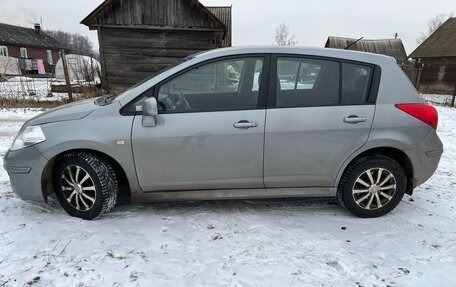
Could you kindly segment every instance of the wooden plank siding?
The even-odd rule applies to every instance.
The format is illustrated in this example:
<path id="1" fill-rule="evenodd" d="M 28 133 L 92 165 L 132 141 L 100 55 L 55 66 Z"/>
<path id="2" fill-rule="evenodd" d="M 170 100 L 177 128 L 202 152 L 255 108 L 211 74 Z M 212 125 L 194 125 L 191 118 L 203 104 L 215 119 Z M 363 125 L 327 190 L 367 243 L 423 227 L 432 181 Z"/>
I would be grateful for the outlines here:
<path id="1" fill-rule="evenodd" d="M 188 31 L 184 33 L 177 31 L 162 31 L 143 29 L 117 28 L 109 28 L 103 27 L 101 31 L 100 43 L 103 48 L 103 59 L 105 71 L 104 76 L 105 83 L 112 91 L 119 91 L 134 84 L 171 65 L 190 55 L 201 51 L 210 49 L 214 47 L 212 43 L 213 32 L 196 32 Z"/>
<path id="2" fill-rule="evenodd" d="M 348 50 L 353 50 L 366 52 L 380 54 L 390 56 L 395 58 L 398 64 L 402 64 L 407 63 L 408 59 L 403 43 L 401 39 L 379 39 L 375 40 L 363 39 L 358 41 L 358 39 L 341 37 L 329 36 L 325 45 L 325 48 L 345 49 L 349 46 Z"/>
<path id="3" fill-rule="evenodd" d="M 192 54 L 222 46 L 228 33 L 227 26 L 206 7 L 196 0 L 106 0 L 81 22 L 90 28 L 98 30 L 102 71 L 102 81 L 103 87 L 109 90 L 118 92 L 138 82 Z M 227 16 L 232 14 L 226 11 Z"/>
<path id="4" fill-rule="evenodd" d="M 426 90 L 430 92 L 445 92 L 451 94 L 453 91 L 456 84 L 456 57 L 444 57 L 440 58 L 425 58 L 421 59 L 422 70 L 421 74 L 420 83 L 420 89 Z"/>
<path id="5" fill-rule="evenodd" d="M 420 82 L 420 89 L 421 89 L 428 93 L 441 92 L 452 94 L 454 91 L 456 84 L 456 17 L 454 18 L 450 18 L 425 40 L 416 50 L 411 53 L 409 57 L 415 60 L 422 68 Z"/>
<path id="6" fill-rule="evenodd" d="M 166 27 L 208 28 L 217 29 L 224 29 L 223 25 L 217 20 L 201 9 L 195 9 L 195 1 L 183 0 L 118 0 L 111 2 L 107 8 L 101 13 L 95 17 L 96 21 L 90 24 L 97 25 L 97 24 L 108 25 L 152 25 Z"/>

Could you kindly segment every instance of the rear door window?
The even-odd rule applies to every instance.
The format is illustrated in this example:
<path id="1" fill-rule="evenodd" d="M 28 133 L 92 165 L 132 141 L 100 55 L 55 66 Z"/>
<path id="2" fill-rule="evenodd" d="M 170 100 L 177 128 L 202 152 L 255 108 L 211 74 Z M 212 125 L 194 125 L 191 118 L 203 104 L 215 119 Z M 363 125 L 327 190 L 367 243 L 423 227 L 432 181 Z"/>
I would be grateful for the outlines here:
<path id="1" fill-rule="evenodd" d="M 277 64 L 276 107 L 295 107 L 318 106 L 353 105 L 359 105 L 366 104 L 370 89 L 373 70 L 373 66 L 354 63 L 348 63 L 336 60 L 313 59 L 284 57 L 277 57 Z"/>
<path id="2" fill-rule="evenodd" d="M 292 107 L 326 105 L 331 105 L 339 103 L 339 63 L 335 61 L 318 60 L 312 59 L 290 58 L 278 58 L 277 65 L 277 97 L 276 99 L 278 107 Z"/>

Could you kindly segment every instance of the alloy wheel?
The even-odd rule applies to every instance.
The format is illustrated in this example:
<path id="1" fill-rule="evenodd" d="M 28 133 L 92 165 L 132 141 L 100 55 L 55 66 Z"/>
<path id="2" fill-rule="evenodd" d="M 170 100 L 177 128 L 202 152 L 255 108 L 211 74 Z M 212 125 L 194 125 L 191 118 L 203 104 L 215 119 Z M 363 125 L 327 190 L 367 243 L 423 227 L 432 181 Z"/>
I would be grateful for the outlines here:
<path id="1" fill-rule="evenodd" d="M 352 189 L 352 195 L 357 205 L 363 209 L 372 210 L 381 208 L 389 203 L 393 198 L 396 191 L 396 180 L 393 174 L 385 168 L 372 168 L 362 173 L 355 182 Z"/>
<path id="2" fill-rule="evenodd" d="M 77 165 L 70 165 L 65 168 L 62 173 L 61 180 L 61 185 L 63 194 L 65 198 L 72 207 L 79 211 L 88 211 L 93 207 L 96 200 L 96 188 L 93 180 L 89 173 L 83 168 Z"/>

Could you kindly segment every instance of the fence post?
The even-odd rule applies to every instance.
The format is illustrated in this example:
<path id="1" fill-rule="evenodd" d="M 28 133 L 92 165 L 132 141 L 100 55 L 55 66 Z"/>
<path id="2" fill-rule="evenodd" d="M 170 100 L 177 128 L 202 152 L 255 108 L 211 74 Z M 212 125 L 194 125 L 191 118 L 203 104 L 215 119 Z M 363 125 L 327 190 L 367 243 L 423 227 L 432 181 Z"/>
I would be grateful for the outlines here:
<path id="1" fill-rule="evenodd" d="M 68 68 L 67 63 L 67 61 L 64 49 L 61 49 L 62 65 L 63 63 L 64 74 L 68 92 L 69 100 L 69 102 L 73 102 L 73 97 L 72 92 L 71 85 Z"/>
<path id="2" fill-rule="evenodd" d="M 453 94 L 451 106 L 454 107 L 455 107 L 456 95 L 456 81 L 455 84 Z"/>

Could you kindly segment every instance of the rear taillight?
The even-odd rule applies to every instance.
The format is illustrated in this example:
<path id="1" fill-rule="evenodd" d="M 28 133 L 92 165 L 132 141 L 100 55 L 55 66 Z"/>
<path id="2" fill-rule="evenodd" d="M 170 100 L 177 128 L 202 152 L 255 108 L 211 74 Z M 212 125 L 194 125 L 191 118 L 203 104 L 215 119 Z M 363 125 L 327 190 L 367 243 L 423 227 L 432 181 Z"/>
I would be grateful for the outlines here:
<path id="1" fill-rule="evenodd" d="M 395 106 L 399 109 L 422 121 L 435 129 L 437 129 L 438 123 L 438 113 L 436 109 L 432 106 L 427 104 L 396 104 Z"/>

